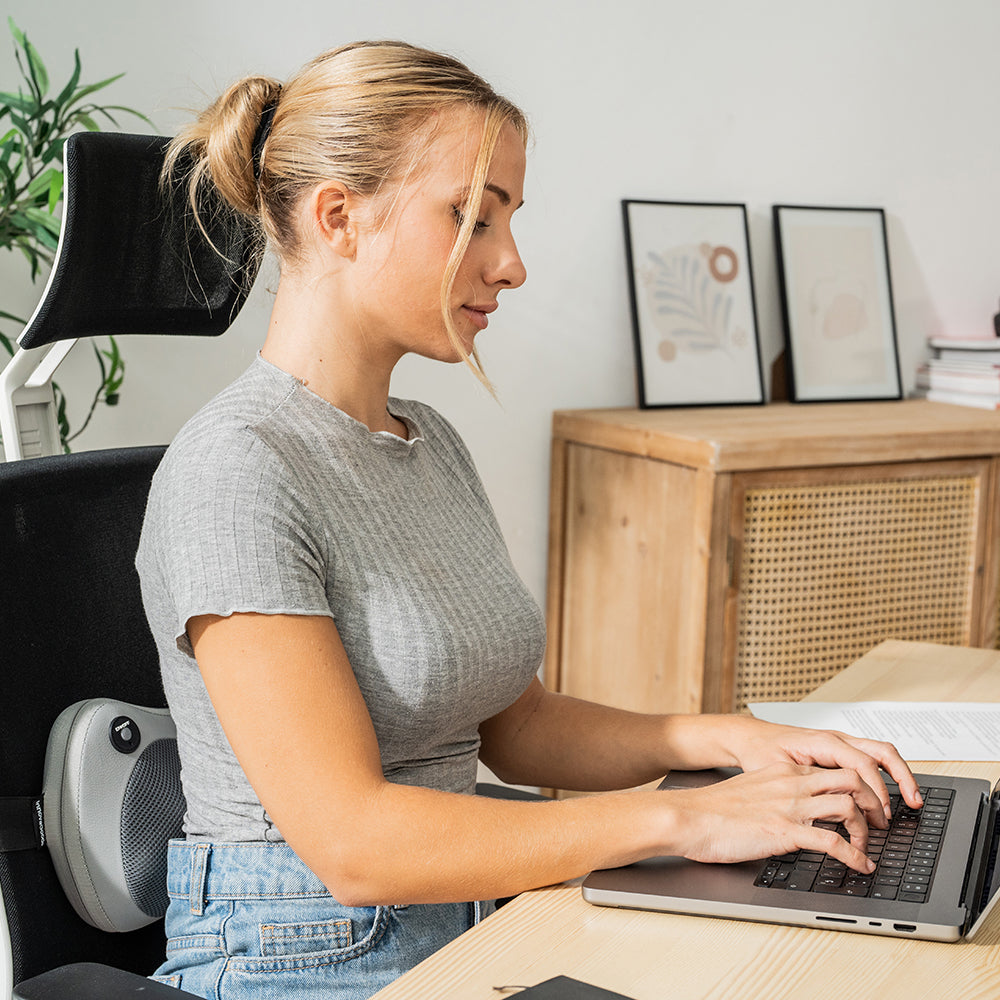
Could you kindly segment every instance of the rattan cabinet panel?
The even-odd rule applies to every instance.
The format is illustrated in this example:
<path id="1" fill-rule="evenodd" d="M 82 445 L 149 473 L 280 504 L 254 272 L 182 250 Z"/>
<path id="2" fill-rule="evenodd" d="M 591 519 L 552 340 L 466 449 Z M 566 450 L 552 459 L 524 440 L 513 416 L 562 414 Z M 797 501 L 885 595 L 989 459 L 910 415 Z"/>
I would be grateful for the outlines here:
<path id="1" fill-rule="evenodd" d="M 883 640 L 891 638 L 977 646 L 996 646 L 998 610 L 1000 415 L 917 401 L 885 403 L 678 410 L 562 411 L 554 419 L 549 557 L 547 685 L 556 690 L 638 711 L 740 711 L 750 701 L 799 699 Z"/>

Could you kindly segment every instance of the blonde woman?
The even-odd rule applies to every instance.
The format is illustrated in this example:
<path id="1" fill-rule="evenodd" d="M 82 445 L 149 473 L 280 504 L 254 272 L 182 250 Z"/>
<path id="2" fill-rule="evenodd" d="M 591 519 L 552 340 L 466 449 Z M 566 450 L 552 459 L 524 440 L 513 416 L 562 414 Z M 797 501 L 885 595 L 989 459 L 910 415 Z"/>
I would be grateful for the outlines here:
<path id="1" fill-rule="evenodd" d="M 503 292 L 518 288 L 527 276 L 510 228 L 523 197 L 527 127 L 523 114 L 459 62 L 403 43 L 354 44 L 321 56 L 284 85 L 259 77 L 237 83 L 174 142 L 172 169 L 188 164 L 195 205 L 203 185 L 212 185 L 235 210 L 257 218 L 281 266 L 267 338 L 251 368 L 182 429 L 155 478 L 137 563 L 179 742 L 187 804 L 184 839 L 169 848 L 168 956 L 158 976 L 204 997 L 367 997 L 490 912 L 495 898 L 661 853 L 732 862 L 801 847 L 825 851 L 864 871 L 867 824 L 884 827 L 890 803 L 878 767 L 895 777 L 908 804 L 920 804 L 913 777 L 892 747 L 835 734 L 774 727 L 745 718 L 645 716 L 620 712 L 548 693 L 535 677 L 545 643 L 542 614 L 515 573 L 471 458 L 455 431 L 433 408 L 388 394 L 393 367 L 408 352 L 479 369 L 475 346 Z M 500 801 L 474 795 L 477 758 L 511 783 L 607 791 L 605 795 L 550 802 Z M 619 793 L 676 769 L 738 764 L 746 773 L 708 790 Z M 818 818 L 843 822 L 851 840 L 811 825 Z"/>

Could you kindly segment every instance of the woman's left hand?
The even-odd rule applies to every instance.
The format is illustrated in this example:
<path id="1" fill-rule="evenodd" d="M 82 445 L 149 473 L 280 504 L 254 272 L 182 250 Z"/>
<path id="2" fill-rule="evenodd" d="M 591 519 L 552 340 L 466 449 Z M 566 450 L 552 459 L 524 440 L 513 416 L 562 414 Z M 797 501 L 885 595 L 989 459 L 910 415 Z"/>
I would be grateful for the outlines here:
<path id="1" fill-rule="evenodd" d="M 859 738 L 838 731 L 816 730 L 768 723 L 744 717 L 731 728 L 730 749 L 743 771 L 755 770 L 778 762 L 829 768 L 847 768 L 855 771 L 874 792 L 882 804 L 887 821 L 891 816 L 889 794 L 879 769 L 886 771 L 898 784 L 902 798 L 913 809 L 923 805 L 918 786 L 908 766 L 891 743 Z"/>

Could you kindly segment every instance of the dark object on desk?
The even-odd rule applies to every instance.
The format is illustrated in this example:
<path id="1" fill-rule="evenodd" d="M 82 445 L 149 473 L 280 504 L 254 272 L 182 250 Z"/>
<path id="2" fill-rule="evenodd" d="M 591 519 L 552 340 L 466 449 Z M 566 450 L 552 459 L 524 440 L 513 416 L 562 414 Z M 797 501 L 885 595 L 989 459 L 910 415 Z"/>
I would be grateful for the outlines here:
<path id="1" fill-rule="evenodd" d="M 631 1000 L 623 994 L 606 990 L 566 976 L 558 976 L 512 995 L 521 998 L 530 998 L 530 1000 Z"/>

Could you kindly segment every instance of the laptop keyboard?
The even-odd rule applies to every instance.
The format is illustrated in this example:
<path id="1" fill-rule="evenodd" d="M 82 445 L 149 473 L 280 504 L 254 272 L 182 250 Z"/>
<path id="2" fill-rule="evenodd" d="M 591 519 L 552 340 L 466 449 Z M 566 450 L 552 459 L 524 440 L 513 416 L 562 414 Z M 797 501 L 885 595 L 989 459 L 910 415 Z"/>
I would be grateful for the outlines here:
<path id="1" fill-rule="evenodd" d="M 919 810 L 910 809 L 901 799 L 895 785 L 887 783 L 890 794 L 892 818 L 889 830 L 870 829 L 867 854 L 878 865 L 872 874 L 862 874 L 823 853 L 803 851 L 772 857 L 765 861 L 755 881 L 754 885 L 792 891 L 806 891 L 911 902 L 925 902 L 929 893 L 941 843 L 955 791 L 946 788 L 920 787 L 925 806 Z M 847 835 L 841 824 L 817 822 L 815 826 Z"/>

